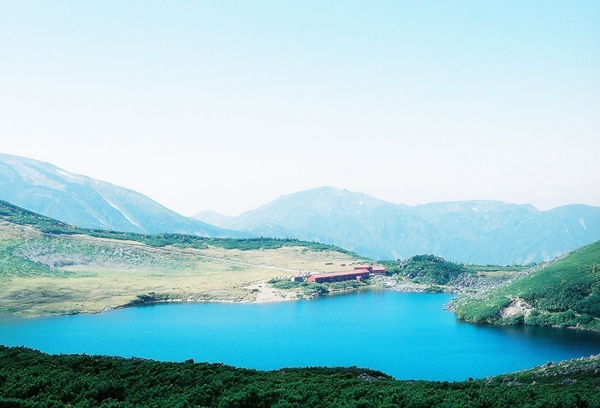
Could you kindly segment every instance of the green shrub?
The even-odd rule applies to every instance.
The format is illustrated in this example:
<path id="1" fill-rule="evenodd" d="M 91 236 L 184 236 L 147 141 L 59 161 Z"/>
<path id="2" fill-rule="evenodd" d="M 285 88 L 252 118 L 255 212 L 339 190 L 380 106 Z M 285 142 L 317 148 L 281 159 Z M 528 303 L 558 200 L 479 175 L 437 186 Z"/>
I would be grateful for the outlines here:
<path id="1" fill-rule="evenodd" d="M 521 298 L 535 309 L 524 319 L 524 323 L 530 325 L 568 327 L 578 327 L 596 329 L 600 326 L 600 274 L 598 268 L 600 257 L 600 241 L 574 251 L 567 256 L 513 282 L 504 287 L 488 292 L 489 300 L 476 300 L 464 301 L 457 311 L 459 317 L 469 321 L 500 322 L 499 318 L 494 318 L 493 314 L 501 310 L 504 304 L 503 299 Z M 508 320 L 501 323 L 522 324 L 516 321 Z"/>
<path id="2" fill-rule="evenodd" d="M 294 289 L 299 287 L 299 283 L 295 282 L 292 282 L 291 280 L 283 280 L 272 284 L 273 287 L 279 289 Z"/>
<path id="3" fill-rule="evenodd" d="M 124 358 L 77 355 L 49 355 L 28 349 L 0 346 L 0 407 L 193 407 L 299 407 L 310 406 L 326 408 L 335 407 L 494 407 L 520 406 L 539 407 L 600 407 L 600 398 L 592 360 L 569 362 L 569 370 L 562 364 L 547 368 L 548 375 L 541 374 L 537 369 L 514 373 L 508 376 L 520 386 L 508 386 L 503 379 L 506 375 L 483 380 L 474 380 L 462 382 L 418 381 L 398 381 L 379 371 L 354 367 L 331 367 L 290 368 L 268 371 L 237 368 L 221 364 L 185 362 L 179 363 Z M 566 379 L 572 382 L 565 386 Z"/>
<path id="4" fill-rule="evenodd" d="M 386 267 L 387 273 L 396 274 L 401 274 L 416 283 L 430 283 L 436 285 L 445 285 L 449 283 L 451 279 L 462 274 L 472 274 L 473 272 L 462 265 L 446 261 L 443 258 L 432 255 L 417 255 L 403 261 L 392 261 L 382 262 Z"/>

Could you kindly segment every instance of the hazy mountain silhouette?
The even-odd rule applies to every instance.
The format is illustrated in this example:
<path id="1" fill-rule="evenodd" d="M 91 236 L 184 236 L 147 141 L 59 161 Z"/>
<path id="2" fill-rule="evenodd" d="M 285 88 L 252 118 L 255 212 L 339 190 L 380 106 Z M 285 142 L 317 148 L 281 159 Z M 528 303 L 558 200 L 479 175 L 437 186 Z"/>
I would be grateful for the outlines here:
<path id="1" fill-rule="evenodd" d="M 298 238 L 337 245 L 375 259 L 406 258 L 416 254 L 432 253 L 450 260 L 477 263 L 510 264 L 535 262 L 549 259 L 600 239 L 600 207 L 576 204 L 559 207 L 548 211 L 541 211 L 530 205 L 518 205 L 495 201 L 472 201 L 437 203 L 411 206 L 386 202 L 361 193 L 355 193 L 330 187 L 322 187 L 283 196 L 265 205 L 235 217 L 220 217 L 213 212 L 210 219 L 219 227 L 244 231 L 261 236 Z M 206 212 L 196 215 L 201 220 L 209 221 L 204 216 Z"/>
<path id="2" fill-rule="evenodd" d="M 189 217 L 185 217 L 168 209 L 140 193 L 105 182 L 93 179 L 82 175 L 74 174 L 48 163 L 6 154 L 0 154 L 0 199 L 24 208 L 82 228 L 105 229 L 152 234 L 166 232 L 208 236 L 236 237 L 250 235 L 234 231 L 226 231 Z"/>

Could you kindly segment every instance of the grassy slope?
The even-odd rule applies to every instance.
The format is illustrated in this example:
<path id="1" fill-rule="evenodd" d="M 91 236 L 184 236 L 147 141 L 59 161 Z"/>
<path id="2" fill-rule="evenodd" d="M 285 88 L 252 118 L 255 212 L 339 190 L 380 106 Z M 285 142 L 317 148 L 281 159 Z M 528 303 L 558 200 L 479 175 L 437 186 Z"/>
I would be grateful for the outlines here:
<path id="1" fill-rule="evenodd" d="M 600 241 L 574 251 L 567 256 L 539 270 L 514 281 L 507 285 L 491 290 L 483 299 L 459 299 L 454 307 L 460 319 L 479 323 L 502 324 L 524 324 L 548 326 L 575 327 L 600 330 Z M 501 313 L 506 307 L 516 304 L 515 300 L 521 304 L 522 313 L 516 313 L 509 317 L 502 317 Z"/>
<path id="2" fill-rule="evenodd" d="M 170 363 L 147 360 L 78 355 L 62 355 L 52 356 L 28 349 L 0 347 L 0 407 L 130 407 L 134 406 L 171 407 L 205 406 L 210 407 L 294 407 L 307 406 L 330 407 L 506 407 L 510 406 L 545 407 L 600 406 L 599 356 L 559 363 L 549 364 L 526 371 L 479 380 L 461 382 L 397 381 L 380 372 L 356 368 L 299 368 L 264 371 L 236 368 L 220 364 L 196 363 Z"/>
<path id="3" fill-rule="evenodd" d="M 287 246 L 300 246 L 315 250 L 329 250 L 347 254 L 355 257 L 359 257 L 352 252 L 335 246 L 312 242 L 306 242 L 293 239 L 249 238 L 245 239 L 223 238 L 210 238 L 179 234 L 158 234 L 150 235 L 104 230 L 94 230 L 75 227 L 54 219 L 24 209 L 4 201 L 0 200 L 0 220 L 19 225 L 28 226 L 47 234 L 74 235 L 85 235 L 93 237 L 136 242 L 158 247 L 172 245 L 183 248 L 206 248 L 210 246 L 231 249 L 249 250 L 254 249 L 275 249 Z"/>
<path id="4" fill-rule="evenodd" d="M 349 252 L 329 245 L 291 240 L 253 239 L 218 239 L 172 234 L 149 235 L 80 229 L 0 201 L 0 310 L 30 315 L 42 315 L 99 311 L 145 300 L 207 300 L 254 301 L 260 294 L 260 288 L 251 290 L 246 287 L 249 283 L 295 273 L 301 270 L 338 270 L 341 264 L 355 262 L 359 257 Z"/>

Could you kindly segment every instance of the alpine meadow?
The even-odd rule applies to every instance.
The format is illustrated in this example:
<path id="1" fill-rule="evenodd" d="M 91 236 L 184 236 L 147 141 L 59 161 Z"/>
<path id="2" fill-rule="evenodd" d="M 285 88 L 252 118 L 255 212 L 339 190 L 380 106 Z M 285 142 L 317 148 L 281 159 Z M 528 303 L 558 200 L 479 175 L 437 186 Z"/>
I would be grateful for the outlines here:
<path id="1" fill-rule="evenodd" d="M 470 407 L 600 407 L 600 70 L 600 3 L 588 0 L 533 2 L 432 1 L 278 2 L 138 1 L 45 2 L 8 0 L 0 3 L 0 356 L 0 408 L 169 407 Z"/>

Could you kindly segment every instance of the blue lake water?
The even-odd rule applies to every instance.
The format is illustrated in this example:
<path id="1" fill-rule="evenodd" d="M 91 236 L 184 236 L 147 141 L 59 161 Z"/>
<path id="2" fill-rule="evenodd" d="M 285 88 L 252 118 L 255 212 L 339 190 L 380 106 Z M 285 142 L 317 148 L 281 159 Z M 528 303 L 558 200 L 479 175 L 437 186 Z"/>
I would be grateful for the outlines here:
<path id="1" fill-rule="evenodd" d="M 458 322 L 453 313 L 442 310 L 451 295 L 409 294 L 382 291 L 378 292 L 363 292 L 304 301 L 261 304 L 175 303 L 124 309 L 93 315 L 80 315 L 27 319 L 5 316 L 0 319 L 0 344 L 15 346 L 22 345 L 50 353 L 79 353 L 144 357 L 158 360 L 179 361 L 192 358 L 196 361 L 221 362 L 236 366 L 261 369 L 313 366 L 358 366 L 381 370 L 399 379 L 461 380 L 469 377 L 477 378 L 525 369 L 550 361 L 556 361 L 600 353 L 600 333 L 533 327 L 491 327 Z"/>

